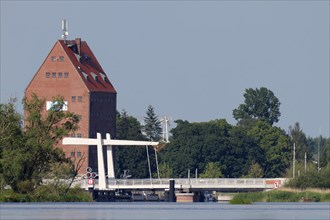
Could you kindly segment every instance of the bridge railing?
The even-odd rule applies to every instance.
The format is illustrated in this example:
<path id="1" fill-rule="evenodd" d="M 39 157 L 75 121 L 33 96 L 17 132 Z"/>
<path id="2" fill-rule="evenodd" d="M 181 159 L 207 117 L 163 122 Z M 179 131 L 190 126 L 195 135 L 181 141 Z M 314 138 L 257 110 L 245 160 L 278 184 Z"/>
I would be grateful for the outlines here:
<path id="1" fill-rule="evenodd" d="M 286 178 L 272 178 L 270 179 L 260 178 L 202 178 L 176 178 L 175 181 L 175 188 L 229 188 L 273 188 L 275 187 L 274 183 L 277 183 L 281 185 L 286 182 Z M 109 188 L 131 189 L 148 188 L 168 188 L 170 179 L 108 179 L 107 184 Z M 94 184 L 97 185 L 97 179 Z"/>

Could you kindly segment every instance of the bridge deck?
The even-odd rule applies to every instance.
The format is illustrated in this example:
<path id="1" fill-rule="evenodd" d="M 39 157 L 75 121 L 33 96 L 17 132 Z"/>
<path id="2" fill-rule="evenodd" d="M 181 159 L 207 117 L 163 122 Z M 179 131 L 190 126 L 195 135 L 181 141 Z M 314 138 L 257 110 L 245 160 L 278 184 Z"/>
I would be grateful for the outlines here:
<path id="1" fill-rule="evenodd" d="M 284 178 L 273 178 L 269 179 L 263 178 L 220 178 L 204 179 L 200 178 L 196 179 L 195 178 L 185 179 L 179 178 L 181 179 L 175 179 L 175 189 L 190 189 L 193 191 L 197 191 L 201 190 L 203 191 L 212 190 L 216 191 L 227 190 L 236 190 L 240 191 L 251 190 L 260 190 L 273 189 L 279 187 L 285 183 L 288 180 Z M 107 179 L 107 189 L 112 190 L 118 189 L 137 190 L 164 190 L 169 188 L 169 183 L 170 179 Z M 84 180 L 82 184 L 82 188 L 93 187 L 92 185 L 88 185 L 88 181 Z M 98 180 L 94 180 L 94 184 L 94 188 L 98 189 Z"/>

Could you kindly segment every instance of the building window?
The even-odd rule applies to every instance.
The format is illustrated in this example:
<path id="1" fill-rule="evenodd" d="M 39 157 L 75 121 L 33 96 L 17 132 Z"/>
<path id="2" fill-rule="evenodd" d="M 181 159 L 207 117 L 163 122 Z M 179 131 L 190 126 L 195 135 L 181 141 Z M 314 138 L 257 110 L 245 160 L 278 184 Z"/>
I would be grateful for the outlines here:
<path id="1" fill-rule="evenodd" d="M 46 78 L 50 78 L 50 72 L 46 72 L 45 76 L 46 74 Z"/>
<path id="2" fill-rule="evenodd" d="M 56 72 L 53 72 L 52 74 L 52 78 L 56 78 Z"/>
<path id="3" fill-rule="evenodd" d="M 60 104 L 56 101 L 46 101 L 46 110 L 49 111 L 47 110 L 58 111 L 67 111 L 68 109 L 68 102 L 66 101 L 65 100 L 63 104 Z"/>
<path id="4" fill-rule="evenodd" d="M 64 73 L 60 72 L 58 74 L 58 78 L 62 78 L 63 74 Z"/>
<path id="5" fill-rule="evenodd" d="M 77 157 L 81 157 L 81 152 L 79 150 L 77 153 Z"/>
<path id="6" fill-rule="evenodd" d="M 64 78 L 69 78 L 69 73 L 68 72 L 64 72 Z"/>
<path id="7" fill-rule="evenodd" d="M 71 98 L 72 102 L 76 102 L 76 96 L 72 96 Z"/>
<path id="8" fill-rule="evenodd" d="M 78 102 L 82 102 L 82 96 L 78 96 Z"/>
<path id="9" fill-rule="evenodd" d="M 60 56 L 59 59 L 60 62 L 64 62 L 64 57 L 62 56 Z"/>
<path id="10" fill-rule="evenodd" d="M 56 56 L 52 56 L 51 59 L 52 62 L 56 62 L 57 60 Z"/>
<path id="11" fill-rule="evenodd" d="M 71 134 L 71 137 L 75 137 L 75 134 Z"/>
<path id="12" fill-rule="evenodd" d="M 81 138 L 82 136 L 81 132 L 80 134 L 79 132 L 77 135 L 77 138 Z"/>
<path id="13" fill-rule="evenodd" d="M 75 157 L 75 152 L 73 150 L 70 154 L 70 157 Z"/>
<path id="14" fill-rule="evenodd" d="M 77 115 L 77 116 L 80 122 L 82 119 L 82 115 Z"/>

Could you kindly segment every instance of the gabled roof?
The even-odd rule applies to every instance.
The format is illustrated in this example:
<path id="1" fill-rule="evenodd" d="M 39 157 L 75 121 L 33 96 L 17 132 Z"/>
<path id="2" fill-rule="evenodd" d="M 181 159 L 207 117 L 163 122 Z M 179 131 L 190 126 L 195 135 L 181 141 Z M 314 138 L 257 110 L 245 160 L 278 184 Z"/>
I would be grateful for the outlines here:
<path id="1" fill-rule="evenodd" d="M 79 37 L 75 40 L 59 40 L 59 42 L 79 74 L 86 86 L 90 92 L 109 92 L 116 93 L 116 91 L 112 84 L 94 55 L 85 41 L 81 41 Z"/>

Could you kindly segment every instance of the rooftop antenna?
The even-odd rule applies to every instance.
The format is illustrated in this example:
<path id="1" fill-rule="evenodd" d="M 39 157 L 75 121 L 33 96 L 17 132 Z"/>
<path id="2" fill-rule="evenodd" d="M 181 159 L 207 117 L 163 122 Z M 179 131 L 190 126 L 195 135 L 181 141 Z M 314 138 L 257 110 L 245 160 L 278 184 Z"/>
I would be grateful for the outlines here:
<path id="1" fill-rule="evenodd" d="M 62 23 L 62 30 L 63 32 L 62 37 L 65 43 L 67 38 L 68 34 L 68 30 L 67 32 L 68 28 L 68 23 L 65 18 L 64 20 L 63 18 Z"/>
<path id="2" fill-rule="evenodd" d="M 169 131 L 168 126 L 169 128 L 169 121 L 172 119 L 168 118 L 170 117 L 164 116 L 160 121 L 162 125 L 162 141 L 167 142 L 165 143 L 169 143 Z"/>

